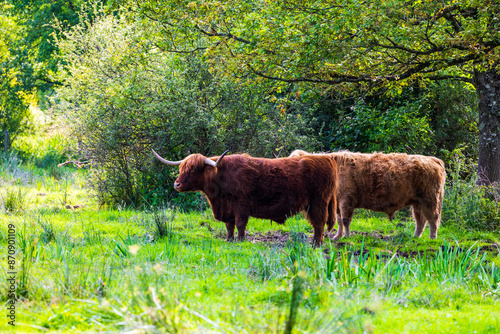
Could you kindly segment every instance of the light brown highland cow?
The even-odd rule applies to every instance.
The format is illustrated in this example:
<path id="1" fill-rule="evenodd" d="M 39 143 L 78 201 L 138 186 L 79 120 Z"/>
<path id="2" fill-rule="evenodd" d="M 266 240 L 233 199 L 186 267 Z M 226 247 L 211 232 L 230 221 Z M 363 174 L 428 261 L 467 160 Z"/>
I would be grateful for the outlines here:
<path id="1" fill-rule="evenodd" d="M 420 237 L 427 221 L 429 224 L 431 240 L 437 238 L 437 233 L 440 223 L 446 173 L 443 161 L 434 157 L 396 153 L 389 154 L 377 153 L 366 154 L 343 151 L 327 154 L 335 158 L 338 170 L 337 211 L 338 230 L 334 238 L 338 239 L 344 235 L 349 236 L 352 217 L 356 208 L 362 208 L 385 213 L 392 219 L 395 212 L 411 204 L 414 219 L 416 224 L 415 237 Z M 310 153 L 300 150 L 295 150 L 289 157 L 310 155 Z M 328 226 L 328 231 L 332 230 L 334 226 Z"/>

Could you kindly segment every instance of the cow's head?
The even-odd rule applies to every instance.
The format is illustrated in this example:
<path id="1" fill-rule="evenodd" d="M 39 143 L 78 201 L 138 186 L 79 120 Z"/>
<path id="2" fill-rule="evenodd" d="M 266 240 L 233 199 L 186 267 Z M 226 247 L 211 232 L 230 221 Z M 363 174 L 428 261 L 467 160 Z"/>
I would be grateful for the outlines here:
<path id="1" fill-rule="evenodd" d="M 180 161 L 169 161 L 161 157 L 153 149 L 153 152 L 157 159 L 165 164 L 175 166 L 179 165 L 179 175 L 174 184 L 175 189 L 180 192 L 198 191 L 204 189 L 206 182 L 206 180 L 210 174 L 215 173 L 216 169 L 219 165 L 223 157 L 227 154 L 228 150 L 227 150 L 215 161 L 200 154 L 192 154 Z"/>

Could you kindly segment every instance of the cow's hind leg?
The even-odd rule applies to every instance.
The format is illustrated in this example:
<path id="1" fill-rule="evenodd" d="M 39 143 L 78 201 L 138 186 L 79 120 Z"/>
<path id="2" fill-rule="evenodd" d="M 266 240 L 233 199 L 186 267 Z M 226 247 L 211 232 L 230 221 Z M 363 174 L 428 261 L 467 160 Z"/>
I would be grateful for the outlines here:
<path id="1" fill-rule="evenodd" d="M 239 241 L 243 241 L 245 238 L 245 232 L 249 217 L 247 216 L 237 216 L 236 219 L 236 227 L 238 230 L 238 239 Z"/>
<path id="2" fill-rule="evenodd" d="M 443 194 L 444 188 L 440 186 L 440 189 L 436 192 L 435 197 L 433 197 L 428 201 L 431 203 L 424 212 L 425 216 L 429 222 L 430 232 L 430 239 L 437 239 L 437 231 L 440 225 L 442 208 L 443 200 Z"/>
<path id="3" fill-rule="evenodd" d="M 338 228 L 337 232 L 333 238 L 333 240 L 337 240 L 343 236 L 344 229 L 344 225 L 343 223 L 341 210 L 339 205 L 337 205 L 337 218 Z"/>
<path id="4" fill-rule="evenodd" d="M 322 204 L 311 205 L 307 214 L 307 218 L 313 227 L 314 231 L 313 242 L 313 246 L 318 246 L 322 244 L 324 236 L 324 227 L 327 222 L 328 218 L 328 203 L 320 203 Z"/>
<path id="5" fill-rule="evenodd" d="M 324 224 L 321 226 L 313 226 L 314 231 L 313 242 L 313 247 L 316 247 L 321 245 L 323 241 L 324 235 Z"/>
<path id="6" fill-rule="evenodd" d="M 351 236 L 350 235 L 350 224 L 351 224 L 354 211 L 354 209 L 345 205 L 340 207 L 340 210 L 342 218 L 342 222 L 343 226 L 345 229 L 344 235 L 347 237 Z"/>
<path id="7" fill-rule="evenodd" d="M 350 225 L 352 221 L 352 213 L 347 217 L 343 217 L 342 220 L 343 224 L 345 229 L 344 236 L 349 237 L 350 235 Z"/>
<path id="8" fill-rule="evenodd" d="M 428 208 L 426 208 L 422 210 L 422 211 L 429 224 L 430 234 L 430 239 L 436 239 L 437 237 L 437 231 L 440 225 L 440 224 L 441 217 L 440 210 L 432 208 L 426 209 Z"/>
<path id="9" fill-rule="evenodd" d="M 412 214 L 416 224 L 414 237 L 420 238 L 425 227 L 426 220 L 419 205 L 412 205 Z"/>

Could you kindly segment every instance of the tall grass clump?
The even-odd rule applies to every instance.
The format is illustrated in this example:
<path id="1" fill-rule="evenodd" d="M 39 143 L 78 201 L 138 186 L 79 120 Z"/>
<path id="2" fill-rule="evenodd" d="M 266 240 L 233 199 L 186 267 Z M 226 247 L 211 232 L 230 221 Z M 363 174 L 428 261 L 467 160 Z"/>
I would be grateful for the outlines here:
<path id="1" fill-rule="evenodd" d="M 260 279 L 263 282 L 273 279 L 284 277 L 287 272 L 283 263 L 280 255 L 283 254 L 278 247 L 273 247 L 269 248 L 269 249 L 255 253 L 250 260 L 250 265 L 248 270 L 248 274 L 252 277 Z"/>
<path id="2" fill-rule="evenodd" d="M 286 324 L 284 332 L 286 334 L 291 334 L 294 326 L 297 319 L 300 303 L 303 296 L 305 280 L 305 272 L 299 271 L 295 276 L 292 281 L 292 287 L 293 285 L 291 299 L 288 316 L 287 317 Z"/>
<path id="3" fill-rule="evenodd" d="M 10 174 L 14 173 L 19 167 L 20 163 L 21 165 L 21 160 L 17 154 L 12 152 L 5 152 L 1 151 L 0 154 L 0 172 L 3 174 L 9 173 Z"/>
<path id="4" fill-rule="evenodd" d="M 153 211 L 153 223 L 155 239 L 165 237 L 170 240 L 174 236 L 174 231 L 173 233 L 175 217 L 175 212 L 168 212 L 164 210 Z"/>
<path id="5" fill-rule="evenodd" d="M 3 210 L 7 213 L 13 213 L 21 211 L 26 208 L 27 200 L 27 193 L 25 189 L 21 187 L 16 188 L 12 188 L 8 187 L 2 197 Z"/>
<path id="6" fill-rule="evenodd" d="M 18 232 L 16 237 L 17 243 L 17 250 L 19 254 L 18 259 L 20 259 L 19 264 L 19 272 L 16 290 L 17 295 L 23 298 L 28 298 L 32 292 L 33 288 L 32 270 L 35 263 L 39 261 L 41 256 L 42 256 L 43 250 L 38 242 L 39 239 L 33 235 L 28 233 L 26 227 L 26 221 L 22 229 Z"/>
<path id="7" fill-rule="evenodd" d="M 174 234 L 174 224 L 176 217 L 176 212 L 172 210 L 164 208 L 160 209 L 151 206 L 151 209 L 146 211 L 145 214 L 139 216 L 135 219 L 138 219 L 138 223 L 145 228 L 146 232 L 144 236 L 144 241 L 148 243 L 156 242 L 160 239 L 165 238 L 169 241 L 173 240 Z"/>
<path id="8" fill-rule="evenodd" d="M 475 229 L 492 231 L 496 231 L 500 229 L 500 187 L 496 184 L 489 186 L 480 186 L 476 184 L 478 175 L 474 173 L 469 177 L 464 180 L 461 176 L 462 170 L 466 167 L 464 161 L 461 156 L 457 154 L 452 161 L 453 165 L 445 192 L 442 214 L 444 223 L 452 222 L 465 229 Z"/>
<path id="9" fill-rule="evenodd" d="M 364 286 L 377 287 L 386 293 L 399 288 L 420 283 L 430 284 L 444 282 L 448 282 L 474 289 L 485 290 L 496 293 L 500 288 L 500 267 L 493 262 L 488 262 L 486 254 L 480 248 L 473 246 L 466 249 L 446 243 L 435 254 L 425 251 L 412 258 L 407 258 L 395 252 L 387 256 L 382 256 L 374 253 L 371 249 L 366 252 L 361 251 L 357 256 L 356 251 L 346 248 L 342 250 L 332 250 L 330 256 L 325 260 L 326 264 L 324 268 L 325 277 L 336 286 Z"/>
<path id="10" fill-rule="evenodd" d="M 305 233 L 300 230 L 297 220 L 293 220 L 295 221 L 290 222 L 290 235 L 289 239 L 286 243 L 283 252 L 285 255 L 285 260 L 283 264 L 289 273 L 295 276 L 301 268 L 310 257 L 312 253 L 312 249 L 307 243 L 307 237 Z"/>
<path id="11" fill-rule="evenodd" d="M 37 219 L 38 224 L 40 227 L 40 232 L 39 237 L 41 241 L 45 244 L 47 244 L 56 239 L 56 234 L 55 230 L 54 225 L 52 222 L 45 219 L 41 216 Z"/>

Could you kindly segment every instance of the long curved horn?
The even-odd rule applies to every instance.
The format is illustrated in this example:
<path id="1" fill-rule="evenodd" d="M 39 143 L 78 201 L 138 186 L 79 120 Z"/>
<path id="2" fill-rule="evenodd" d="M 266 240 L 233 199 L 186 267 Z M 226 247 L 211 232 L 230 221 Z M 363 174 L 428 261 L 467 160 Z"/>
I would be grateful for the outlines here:
<path id="1" fill-rule="evenodd" d="M 184 160 L 178 161 L 169 161 L 165 159 L 160 156 L 152 149 L 153 152 L 157 159 L 161 161 L 163 163 L 167 165 L 171 165 L 173 166 L 180 165 L 183 161 Z"/>
<path id="2" fill-rule="evenodd" d="M 217 168 L 220 163 L 222 159 L 229 151 L 230 150 L 226 150 L 217 160 L 215 163 L 213 160 L 206 158 L 205 159 L 205 163 L 215 168 Z"/>

